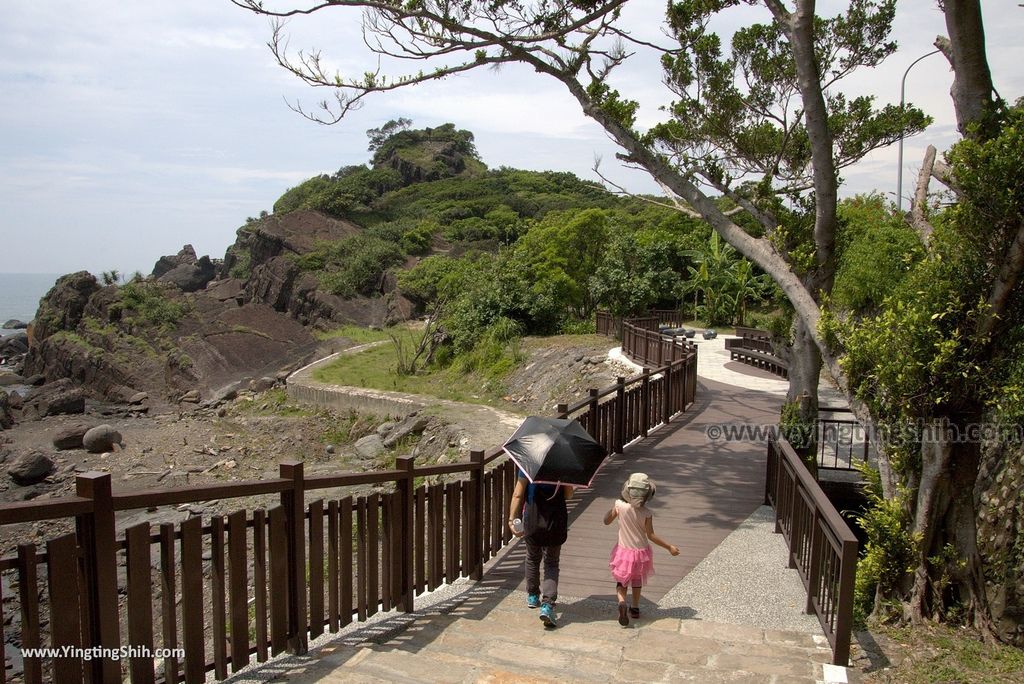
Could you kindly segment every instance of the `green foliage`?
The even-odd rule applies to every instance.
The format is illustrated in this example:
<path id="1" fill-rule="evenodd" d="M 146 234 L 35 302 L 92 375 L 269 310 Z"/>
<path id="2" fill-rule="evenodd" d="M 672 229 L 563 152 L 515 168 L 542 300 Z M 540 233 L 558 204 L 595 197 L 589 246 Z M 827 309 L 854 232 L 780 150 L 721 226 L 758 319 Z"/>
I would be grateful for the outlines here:
<path id="1" fill-rule="evenodd" d="M 483 330 L 475 346 L 468 352 L 457 357 L 453 366 L 454 370 L 462 374 L 476 373 L 489 380 L 497 380 L 511 372 L 524 360 L 525 356 L 520 348 L 521 328 L 517 322 L 508 318 L 500 317 Z"/>
<path id="2" fill-rule="evenodd" d="M 839 206 L 840 228 L 837 238 L 838 266 L 831 300 L 840 308 L 859 314 L 877 310 L 916 263 L 924 257 L 924 251 L 916 232 L 893 212 L 880 194 L 845 199 Z"/>
<path id="3" fill-rule="evenodd" d="M 112 315 L 120 315 L 121 320 L 131 326 L 140 323 L 167 330 L 174 327 L 189 309 L 184 302 L 171 300 L 162 286 L 156 283 L 142 282 L 129 282 L 118 289 L 118 299 L 111 307 Z"/>
<path id="4" fill-rule="evenodd" d="M 855 616 L 861 624 L 874 610 L 876 594 L 883 597 L 896 595 L 913 569 L 915 560 L 915 543 L 909 531 L 909 520 L 902 496 L 891 499 L 884 499 L 878 472 L 866 466 L 861 466 L 860 470 L 865 479 L 864 491 L 868 501 L 868 507 L 862 515 L 856 516 L 856 522 L 865 532 L 867 540 L 857 568 L 855 590 Z"/>
<path id="5" fill-rule="evenodd" d="M 474 136 L 469 130 L 457 130 L 453 124 L 447 123 L 437 127 L 410 131 L 407 126 L 412 121 L 399 119 L 399 123 L 405 122 L 405 127 L 399 126 L 391 128 L 389 136 L 383 129 L 371 129 L 368 133 L 371 139 L 370 149 L 375 152 L 372 162 L 375 167 L 396 153 L 420 166 L 425 166 L 431 162 L 433 157 L 431 153 L 439 143 L 449 147 L 453 153 L 478 160 L 478 155 L 474 143 Z"/>
<path id="6" fill-rule="evenodd" d="M 335 242 L 322 244 L 312 252 L 296 257 L 296 263 L 302 270 L 315 272 L 325 288 L 333 294 L 343 297 L 352 297 L 358 295 L 368 295 L 378 291 L 382 284 L 384 273 L 391 267 L 402 261 L 402 252 L 396 244 L 367 234 L 360 234 Z"/>

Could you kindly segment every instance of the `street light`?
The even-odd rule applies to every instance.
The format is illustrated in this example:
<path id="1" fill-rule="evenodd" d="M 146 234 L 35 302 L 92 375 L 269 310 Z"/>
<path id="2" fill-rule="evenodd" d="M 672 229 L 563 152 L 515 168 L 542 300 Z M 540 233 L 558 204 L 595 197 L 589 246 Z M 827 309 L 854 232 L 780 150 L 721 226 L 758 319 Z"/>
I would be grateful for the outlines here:
<path id="1" fill-rule="evenodd" d="M 902 197 L 903 150 L 903 137 L 902 132 L 899 139 L 898 152 L 898 166 L 897 197 L 897 211 L 901 211 Z M 901 91 L 900 108 L 902 114 L 905 104 L 905 85 L 907 76 L 912 68 L 919 62 L 928 57 L 941 51 L 936 49 L 918 58 L 908 66 L 903 75 L 901 82 Z"/>

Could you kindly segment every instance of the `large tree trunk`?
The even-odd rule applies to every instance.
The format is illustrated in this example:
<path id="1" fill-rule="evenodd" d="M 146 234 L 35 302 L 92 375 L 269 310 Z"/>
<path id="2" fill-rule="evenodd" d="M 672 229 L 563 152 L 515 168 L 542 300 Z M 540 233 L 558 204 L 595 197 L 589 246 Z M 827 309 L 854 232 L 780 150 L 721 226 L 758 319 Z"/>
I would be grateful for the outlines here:
<path id="1" fill-rule="evenodd" d="M 817 477 L 817 432 L 816 425 L 819 404 L 818 389 L 822 364 L 821 354 L 814 339 L 800 318 L 796 317 L 793 323 L 793 340 L 788 359 L 788 373 L 789 385 L 786 402 L 798 407 L 799 422 L 809 432 L 794 447 L 812 473 Z"/>
<path id="2" fill-rule="evenodd" d="M 992 103 L 993 86 L 985 49 L 984 30 L 979 0 L 945 0 L 941 3 L 949 36 L 948 42 L 941 38 L 935 44 L 941 49 L 954 70 L 954 81 L 950 91 L 957 119 L 959 132 L 966 138 L 978 134 L 969 130 L 972 124 L 984 124 L 989 109 Z M 988 131 L 979 131 L 984 138 Z"/>
<path id="3" fill-rule="evenodd" d="M 978 439 L 964 439 L 963 427 L 976 423 L 980 415 L 964 417 L 960 423 L 960 439 L 936 422 L 923 442 L 921 451 L 922 461 L 914 505 L 914 533 L 918 540 L 917 565 L 914 570 L 913 585 L 905 611 L 908 619 L 918 622 L 943 616 L 949 601 L 955 599 L 965 610 L 965 618 L 990 639 L 995 638 L 986 594 L 981 558 L 977 546 L 974 489 L 980 463 L 981 445 Z"/>

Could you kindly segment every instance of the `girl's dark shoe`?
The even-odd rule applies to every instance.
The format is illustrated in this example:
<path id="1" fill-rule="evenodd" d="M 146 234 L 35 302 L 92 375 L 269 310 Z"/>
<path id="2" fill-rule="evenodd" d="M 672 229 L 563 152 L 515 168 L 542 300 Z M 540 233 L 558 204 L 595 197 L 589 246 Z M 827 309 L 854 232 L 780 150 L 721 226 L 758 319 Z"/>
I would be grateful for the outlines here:
<path id="1" fill-rule="evenodd" d="M 627 607 L 625 603 L 618 603 L 618 621 L 621 626 L 628 626 L 629 622 L 629 617 L 627 613 Z"/>
<path id="2" fill-rule="evenodd" d="M 634 620 L 640 618 L 640 611 L 638 607 L 629 607 L 629 616 Z"/>

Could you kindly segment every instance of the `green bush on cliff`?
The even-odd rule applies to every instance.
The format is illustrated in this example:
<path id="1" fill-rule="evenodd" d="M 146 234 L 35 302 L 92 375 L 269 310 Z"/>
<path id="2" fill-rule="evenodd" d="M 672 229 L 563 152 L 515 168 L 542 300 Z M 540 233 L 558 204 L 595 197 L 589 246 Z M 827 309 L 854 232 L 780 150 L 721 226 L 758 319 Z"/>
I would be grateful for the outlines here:
<path id="1" fill-rule="evenodd" d="M 163 329 L 173 328 L 188 310 L 185 303 L 170 299 L 163 287 L 155 283 L 139 282 L 129 282 L 118 289 L 118 301 L 111 306 L 112 310 L 121 311 L 121 320 L 130 326 L 134 324 L 143 323 Z"/>
<path id="2" fill-rule="evenodd" d="M 370 295 L 380 290 L 386 270 L 403 260 L 402 250 L 394 243 L 371 235 L 361 234 L 337 242 L 320 244 L 317 249 L 296 258 L 296 262 L 302 270 L 315 273 L 325 288 L 333 294 L 344 297 L 352 297 L 358 295 Z"/>

